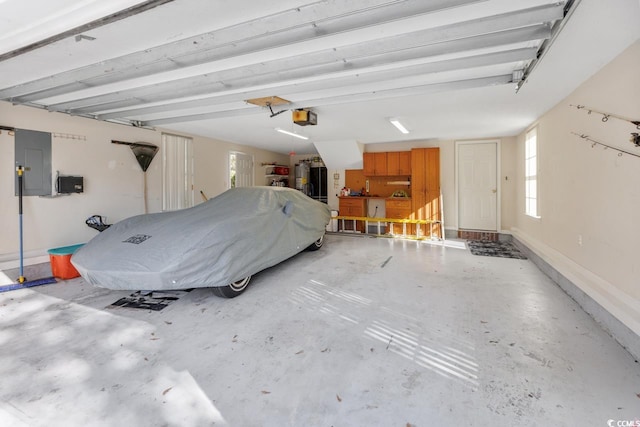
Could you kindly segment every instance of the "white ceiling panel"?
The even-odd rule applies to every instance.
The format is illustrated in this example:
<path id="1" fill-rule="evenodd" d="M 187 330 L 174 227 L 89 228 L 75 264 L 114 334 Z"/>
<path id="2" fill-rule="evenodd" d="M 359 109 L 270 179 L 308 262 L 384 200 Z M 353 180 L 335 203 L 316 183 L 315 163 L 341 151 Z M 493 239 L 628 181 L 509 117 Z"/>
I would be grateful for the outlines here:
<path id="1" fill-rule="evenodd" d="M 278 151 L 316 152 L 312 141 L 350 140 L 369 143 L 446 138 L 469 138 L 509 136 L 519 132 L 640 36 L 638 21 L 640 6 L 636 0 L 570 0 L 566 1 L 536 0 L 286 0 L 271 2 L 253 0 L 121 0 L 108 2 L 55 0 L 0 0 L 0 100 L 97 119 L 190 133 Z M 290 109 L 311 108 L 318 114 L 318 125 L 301 127 L 292 123 Z M 246 103 L 247 99 L 279 95 L 292 103 L 270 109 Z M 400 117 L 410 125 L 410 134 L 404 136 L 388 125 L 388 117 Z M 310 141 L 294 140 L 273 130 L 278 127 L 309 135 Z M 525 72 L 525 83 L 519 81 L 518 73 Z"/>

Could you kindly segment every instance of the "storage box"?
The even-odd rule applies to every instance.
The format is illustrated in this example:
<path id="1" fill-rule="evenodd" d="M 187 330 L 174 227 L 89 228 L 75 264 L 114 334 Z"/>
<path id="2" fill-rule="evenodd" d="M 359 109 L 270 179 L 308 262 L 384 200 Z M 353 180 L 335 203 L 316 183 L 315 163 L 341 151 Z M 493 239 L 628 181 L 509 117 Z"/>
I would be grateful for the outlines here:
<path id="1" fill-rule="evenodd" d="M 330 221 L 327 225 L 326 227 L 326 231 L 331 232 L 338 232 L 338 220 L 336 219 L 330 219 Z M 338 211 L 336 210 L 331 210 L 331 216 L 332 218 L 338 216 Z"/>
<path id="2" fill-rule="evenodd" d="M 278 175 L 289 175 L 289 168 L 284 166 L 276 166 L 274 169 L 274 173 Z"/>
<path id="3" fill-rule="evenodd" d="M 48 250 L 52 272 L 53 276 L 65 280 L 81 276 L 71 263 L 71 257 L 76 250 L 80 248 L 84 244 L 77 244 L 77 245 L 55 248 Z"/>

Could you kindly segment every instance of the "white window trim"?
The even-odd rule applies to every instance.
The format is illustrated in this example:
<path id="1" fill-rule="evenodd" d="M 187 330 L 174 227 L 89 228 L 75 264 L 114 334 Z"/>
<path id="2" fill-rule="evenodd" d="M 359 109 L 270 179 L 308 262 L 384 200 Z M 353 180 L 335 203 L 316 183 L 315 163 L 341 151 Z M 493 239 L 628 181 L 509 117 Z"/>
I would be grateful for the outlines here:
<path id="1" fill-rule="evenodd" d="M 540 219 L 540 209 L 539 186 L 540 182 L 539 169 L 539 158 L 538 127 L 537 125 L 525 131 L 524 162 L 524 207 L 525 215 L 534 219 Z M 532 156 L 529 150 L 530 134 L 533 134 L 535 139 L 535 152 Z M 535 163 L 535 174 L 531 175 L 529 169 L 529 160 L 533 159 Z M 531 195 L 529 192 L 528 182 L 535 181 L 535 194 Z M 529 201 L 534 199 L 536 206 L 535 212 L 531 212 L 529 208 Z"/>
<path id="2" fill-rule="evenodd" d="M 168 133 L 162 133 L 163 169 L 162 210 L 167 211 L 181 209 L 190 207 L 194 205 L 194 174 L 192 138 L 182 136 Z M 178 160 L 184 162 L 181 166 L 174 162 L 176 159 L 169 157 L 171 151 L 175 152 L 175 149 L 169 149 L 169 144 L 171 139 L 175 139 L 183 144 Z"/>

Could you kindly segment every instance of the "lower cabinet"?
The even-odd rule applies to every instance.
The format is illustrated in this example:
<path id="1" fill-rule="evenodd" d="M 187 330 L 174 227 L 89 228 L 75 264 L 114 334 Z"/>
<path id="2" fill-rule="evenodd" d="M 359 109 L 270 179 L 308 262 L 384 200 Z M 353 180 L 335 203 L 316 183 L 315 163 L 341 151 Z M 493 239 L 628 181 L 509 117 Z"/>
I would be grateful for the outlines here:
<path id="1" fill-rule="evenodd" d="M 412 208 L 412 202 L 410 198 L 403 199 L 399 199 L 386 199 L 385 204 L 385 216 L 390 219 L 410 219 Z M 403 224 L 399 223 L 389 223 L 388 231 L 393 234 L 403 234 Z M 406 234 L 412 234 L 412 224 L 406 224 Z"/>
<path id="2" fill-rule="evenodd" d="M 366 199 L 353 197 L 343 197 L 339 199 L 339 216 L 347 216 L 366 217 Z M 353 230 L 353 221 L 349 220 L 344 220 L 344 230 Z M 362 232 L 364 231 L 364 221 L 356 221 L 355 230 Z M 340 221 L 340 228 L 342 225 L 342 221 Z"/>

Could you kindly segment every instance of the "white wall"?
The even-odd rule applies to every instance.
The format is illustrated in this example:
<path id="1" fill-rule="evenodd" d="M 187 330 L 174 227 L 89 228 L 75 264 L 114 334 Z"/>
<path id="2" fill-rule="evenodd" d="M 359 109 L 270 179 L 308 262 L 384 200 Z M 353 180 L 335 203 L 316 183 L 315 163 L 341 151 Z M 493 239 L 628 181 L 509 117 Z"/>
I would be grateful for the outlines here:
<path id="1" fill-rule="evenodd" d="M 639 40 L 582 85 L 568 97 L 538 120 L 539 168 L 539 190 L 540 220 L 524 216 L 524 184 L 523 179 L 524 133 L 517 137 L 516 163 L 518 180 L 516 192 L 516 217 L 514 235 L 521 239 L 552 265 L 631 329 L 640 335 L 640 263 L 638 259 L 638 241 L 640 237 L 640 158 L 627 155 L 620 156 L 613 150 L 594 147 L 569 132 L 589 135 L 593 139 L 640 155 L 640 149 L 629 142 L 631 132 L 639 132 L 634 125 L 611 118 L 605 123 L 601 121 L 601 116 L 573 108 L 568 104 L 582 104 L 598 110 L 640 120 L 640 42 Z"/>
<path id="2" fill-rule="evenodd" d="M 25 256 L 35 258 L 26 262 L 39 262 L 48 249 L 87 241 L 98 233 L 85 225 L 86 218 L 94 214 L 106 216 L 109 224 L 144 212 L 143 185 L 143 172 L 128 146 L 112 144 L 111 139 L 129 142 L 142 141 L 161 146 L 161 132 L 108 123 L 0 102 L 0 125 L 10 127 L 48 132 L 69 136 L 74 135 L 83 139 L 54 136 L 52 140 L 52 170 L 62 174 L 84 176 L 85 193 L 53 198 L 25 197 L 23 205 L 24 239 Z M 254 156 L 256 185 L 264 185 L 262 162 L 288 163 L 288 156 L 244 146 L 194 136 L 194 200 L 198 203 L 202 201 L 199 193 L 200 189 L 210 198 L 227 189 L 228 154 L 230 150 L 241 151 Z M 14 193 L 14 137 L 6 131 L 1 131 L 0 137 L 0 267 L 10 268 L 17 263 L 19 247 L 18 200 Z M 149 212 L 161 211 L 162 152 L 159 151 L 147 171 L 148 202 Z"/>

